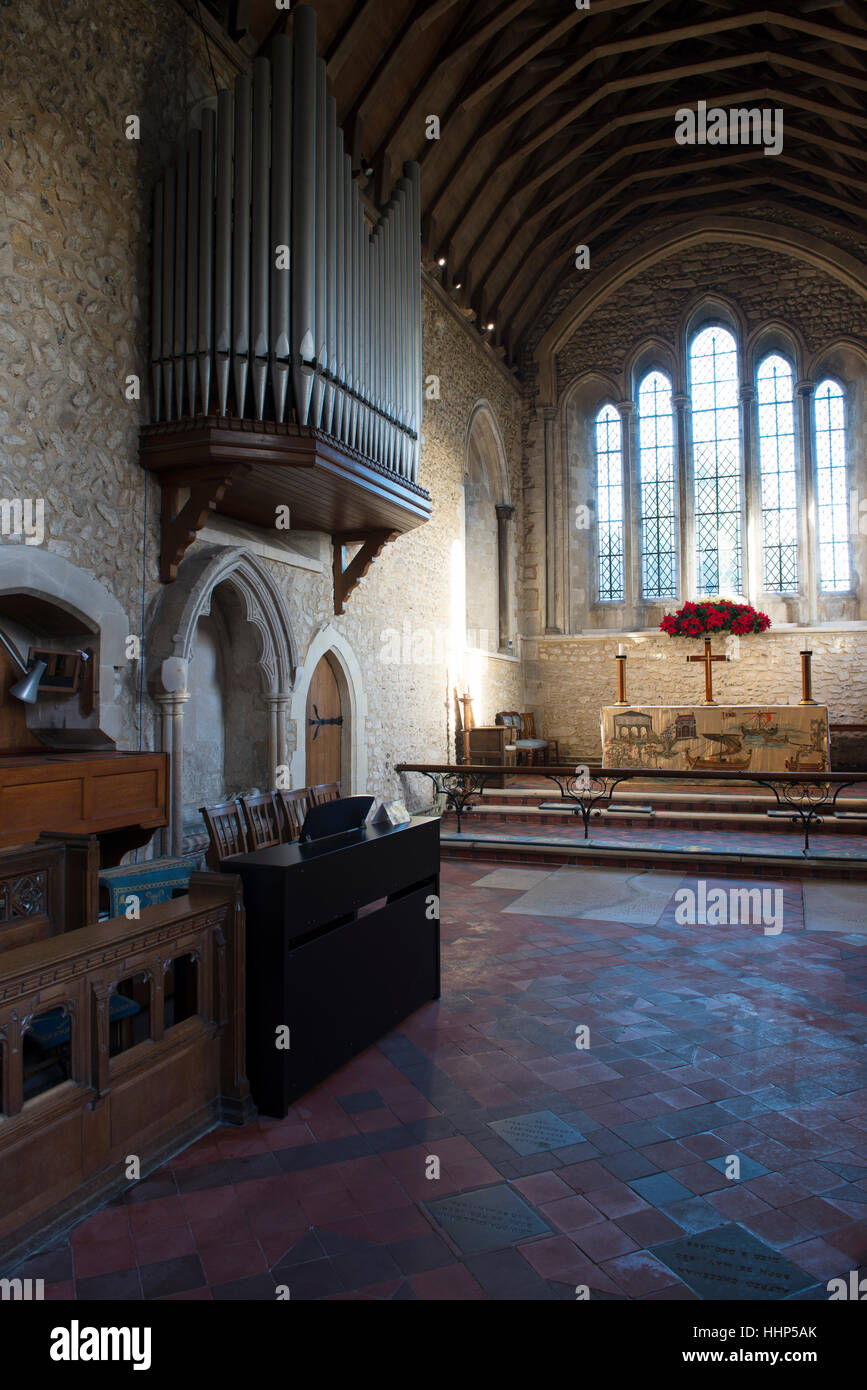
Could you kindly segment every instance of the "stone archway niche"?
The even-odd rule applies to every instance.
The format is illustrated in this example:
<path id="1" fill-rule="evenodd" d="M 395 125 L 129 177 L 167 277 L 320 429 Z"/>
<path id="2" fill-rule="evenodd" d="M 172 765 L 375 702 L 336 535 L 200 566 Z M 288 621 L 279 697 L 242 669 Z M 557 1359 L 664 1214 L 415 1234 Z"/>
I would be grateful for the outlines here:
<path id="1" fill-rule="evenodd" d="M 49 601 L 81 622 L 81 627 L 97 635 L 96 707 L 93 722 L 122 748 L 128 741 L 130 729 L 124 718 L 123 679 L 129 667 L 126 651 L 126 640 L 130 630 L 130 622 L 120 603 L 100 581 L 61 556 L 41 548 L 18 544 L 0 545 L 0 593 L 15 593 Z"/>
<path id="2" fill-rule="evenodd" d="M 283 593 L 265 566 L 245 548 L 204 544 L 187 555 L 179 569 L 177 579 L 160 594 L 148 634 L 148 687 L 162 714 L 162 749 L 171 753 L 171 818 L 165 846 L 173 855 L 183 852 L 185 811 L 195 820 L 199 804 L 256 785 L 273 787 L 277 768 L 290 762 L 290 739 L 286 716 L 297 667 L 296 645 Z M 220 720 L 222 725 L 209 739 L 209 725 Z"/>

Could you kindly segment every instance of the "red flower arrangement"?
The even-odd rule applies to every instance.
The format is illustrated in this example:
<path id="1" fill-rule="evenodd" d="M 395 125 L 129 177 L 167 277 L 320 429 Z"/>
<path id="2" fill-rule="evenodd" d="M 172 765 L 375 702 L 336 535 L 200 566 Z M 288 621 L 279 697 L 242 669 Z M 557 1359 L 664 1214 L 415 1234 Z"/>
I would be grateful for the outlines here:
<path id="1" fill-rule="evenodd" d="M 710 634 L 727 632 L 737 635 L 763 632 L 772 625 L 768 615 L 747 604 L 739 604 L 730 600 L 714 599 L 698 603 L 688 602 L 673 615 L 665 615 L 660 624 L 660 629 L 670 636 L 698 637 Z"/>

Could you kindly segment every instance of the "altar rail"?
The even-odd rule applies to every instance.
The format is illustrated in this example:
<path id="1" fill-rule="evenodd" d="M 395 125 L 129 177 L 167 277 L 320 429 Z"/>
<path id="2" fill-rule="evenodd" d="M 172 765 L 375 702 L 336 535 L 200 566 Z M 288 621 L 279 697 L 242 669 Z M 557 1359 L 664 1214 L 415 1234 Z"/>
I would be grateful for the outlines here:
<path id="1" fill-rule="evenodd" d="M 585 840 L 589 840 L 590 820 L 609 807 L 614 790 L 620 783 L 632 780 L 702 782 L 735 785 L 749 784 L 767 787 L 775 796 L 775 806 L 765 814 L 799 823 L 804 835 L 804 855 L 809 855 L 811 829 L 826 818 L 867 821 L 867 812 L 846 810 L 837 805 L 842 790 L 854 786 L 867 787 L 867 772 L 825 772 L 821 773 L 684 771 L 606 768 L 599 765 L 579 766 L 562 764 L 532 766 L 532 775 L 548 779 L 559 787 L 561 803 L 582 817 Z M 493 779 L 516 775 L 515 765 L 402 763 L 395 766 L 397 774 L 418 773 L 428 777 L 456 815 L 458 834 L 462 833 L 462 817 L 472 809 L 473 800 L 483 795 L 487 783 Z"/>
<path id="2" fill-rule="evenodd" d="M 139 920 L 118 917 L 0 952 L 0 1266 L 0 1272 L 130 1184 L 129 1157 L 138 1157 L 141 1176 L 221 1121 L 245 1123 L 254 1115 L 246 1078 L 244 1032 L 244 915 L 238 878 L 202 872 L 191 876 L 189 895 L 142 910 Z M 36 1024 L 47 1047 L 62 1050 L 61 1078 L 27 1099 L 24 1052 Z M 120 1040 L 112 1004 L 134 980 L 139 1000 L 139 1034 Z M 184 978 L 183 1008 L 178 1003 L 181 974 Z"/>

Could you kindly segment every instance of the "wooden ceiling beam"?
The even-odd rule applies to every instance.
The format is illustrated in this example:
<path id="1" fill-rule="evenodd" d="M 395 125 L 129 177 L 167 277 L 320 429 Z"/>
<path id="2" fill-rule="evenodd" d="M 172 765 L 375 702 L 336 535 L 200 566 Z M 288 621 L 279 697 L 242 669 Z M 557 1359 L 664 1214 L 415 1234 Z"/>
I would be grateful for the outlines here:
<path id="1" fill-rule="evenodd" d="M 418 40 L 425 30 L 461 0 L 432 0 L 420 13 L 416 13 L 416 6 L 412 7 L 398 28 L 393 38 L 370 73 L 361 91 L 353 103 L 345 119 L 345 124 L 350 125 L 363 118 L 364 111 L 386 80 L 388 74 L 400 58 L 408 43 Z"/>
<path id="2" fill-rule="evenodd" d="M 706 73 L 717 73 L 750 66 L 758 55 L 749 54 L 664 70 L 638 76 L 627 76 L 606 82 L 595 90 L 556 123 L 559 130 L 579 120 L 601 100 L 622 91 L 631 91 L 641 86 L 672 82 Z M 443 232 L 443 241 L 447 243 L 457 239 L 481 196 L 481 191 L 492 179 L 528 158 L 543 140 L 534 136 L 518 149 L 494 158 L 490 163 L 481 162 L 472 142 L 473 162 L 479 170 L 478 178 L 453 213 L 451 222 Z M 815 102 L 812 107 L 830 121 L 842 119 L 862 128 L 867 124 L 867 120 L 853 112 L 843 112 Z M 436 203 L 438 209 L 450 189 L 442 189 Z M 781 102 L 784 106 L 791 98 L 783 95 Z M 511 185 L 515 187 L 520 178 L 520 173 Z M 676 106 L 672 101 L 672 117 Z"/>
<path id="3" fill-rule="evenodd" d="M 673 101 L 663 106 L 620 115 L 599 125 L 586 140 L 566 152 L 537 173 L 531 174 L 532 162 L 525 165 L 516 174 L 490 214 L 485 224 L 466 253 L 466 260 L 477 256 L 494 227 L 505 231 L 502 240 L 509 234 L 508 208 L 516 201 L 524 202 L 553 177 L 579 159 L 594 145 L 617 128 L 644 120 L 671 119 L 673 114 Z M 755 88 L 722 96 L 717 94 L 707 100 L 708 107 L 717 105 L 728 107 L 767 96 L 766 89 Z M 855 158 L 864 157 L 858 147 L 813 137 L 829 149 L 838 147 L 839 152 Z M 563 195 L 555 195 L 553 203 L 549 197 L 529 219 L 535 222 L 563 200 Z M 783 55 L 782 61 L 795 70 L 815 73 L 817 66 Z M 797 95 L 786 98 L 788 106 L 803 106 L 803 100 Z M 604 95 L 603 88 L 585 106 L 586 110 Z M 452 235 L 459 235 L 463 222 L 454 227 Z M 832 108 L 826 108 L 827 119 L 831 118 Z M 579 108 L 575 109 L 576 118 L 584 112 Z M 823 68 L 820 75 L 829 75 Z M 769 55 L 757 55 L 766 60 Z M 714 64 L 714 69 L 718 71 L 720 65 Z"/>
<path id="4" fill-rule="evenodd" d="M 428 93 L 435 78 L 445 62 L 452 68 L 469 56 L 480 46 L 497 37 L 500 33 L 517 15 L 528 7 L 535 0 L 513 0 L 512 4 L 498 10 L 496 16 L 481 23 L 461 42 L 455 44 L 455 39 L 465 22 L 465 15 L 440 47 L 420 78 L 414 85 L 413 93 L 387 131 L 373 157 L 373 163 L 380 162 L 387 165 L 393 157 L 393 146 L 397 141 L 413 109 L 421 103 L 428 101 Z M 448 118 L 441 117 L 441 126 L 445 127 Z M 434 146 L 438 142 L 427 142 Z"/>
<path id="5" fill-rule="evenodd" d="M 545 29 L 541 37 L 529 46 L 521 45 L 490 77 L 479 83 L 473 96 L 467 100 L 466 104 L 469 108 L 483 101 L 525 66 L 528 62 L 564 37 L 578 24 L 587 24 L 614 11 L 640 4 L 644 5 L 647 0 L 591 0 L 590 10 L 573 10 L 560 23 Z"/>
<path id="6" fill-rule="evenodd" d="M 807 34 L 846 47 L 850 44 L 858 50 L 867 52 L 867 37 L 848 30 L 839 32 L 792 15 L 787 15 L 768 9 L 762 9 L 726 18 L 687 25 L 677 29 L 663 30 L 599 46 L 584 54 L 549 81 L 538 88 L 528 98 L 522 98 L 480 133 L 478 139 L 483 139 L 511 125 L 544 100 L 546 96 L 582 72 L 600 58 L 608 55 L 622 57 L 625 53 L 656 46 L 669 45 L 699 38 L 711 38 L 724 33 L 760 25 L 778 25 L 784 29 Z M 561 127 L 560 122 L 536 132 L 533 138 L 533 149 Z"/>

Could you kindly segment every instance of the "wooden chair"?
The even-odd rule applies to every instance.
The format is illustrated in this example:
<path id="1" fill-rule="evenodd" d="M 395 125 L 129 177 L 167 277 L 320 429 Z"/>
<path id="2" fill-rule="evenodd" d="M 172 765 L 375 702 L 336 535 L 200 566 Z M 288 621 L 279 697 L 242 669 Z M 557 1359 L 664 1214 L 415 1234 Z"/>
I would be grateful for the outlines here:
<path id="1" fill-rule="evenodd" d="M 339 782 L 324 784 L 319 784 L 308 789 L 312 804 L 317 806 L 327 802 L 339 799 L 341 794 Z"/>
<path id="2" fill-rule="evenodd" d="M 293 790 L 279 790 L 276 794 L 276 798 L 282 813 L 283 821 L 283 838 L 285 842 L 293 841 L 299 838 L 305 817 L 311 804 L 309 790 L 305 788 Z"/>
<path id="3" fill-rule="evenodd" d="M 517 711 L 502 711 L 495 716 L 497 724 L 502 725 L 510 732 L 512 744 L 516 750 L 518 760 L 525 756 L 528 763 L 542 762 L 549 747 L 549 742 L 536 736 L 534 715 L 530 713 L 521 713 Z"/>
<path id="4" fill-rule="evenodd" d="M 246 852 L 248 847 L 247 835 L 242 815 L 235 799 L 200 809 L 208 831 L 210 843 L 205 857 L 207 866 L 218 872 L 221 860 L 230 855 Z"/>
<path id="5" fill-rule="evenodd" d="M 532 741 L 545 745 L 539 750 L 539 760 L 557 764 L 559 760 L 559 743 L 557 739 L 548 738 L 544 740 L 539 739 L 536 732 L 535 717 L 532 712 L 525 712 L 520 714 L 521 726 L 521 740 L 526 741 Z M 536 762 L 535 754 L 531 761 Z"/>
<path id="6" fill-rule="evenodd" d="M 274 793 L 266 792 L 240 798 L 248 833 L 249 844 L 252 851 L 279 844 L 281 840 L 281 830 Z"/>

